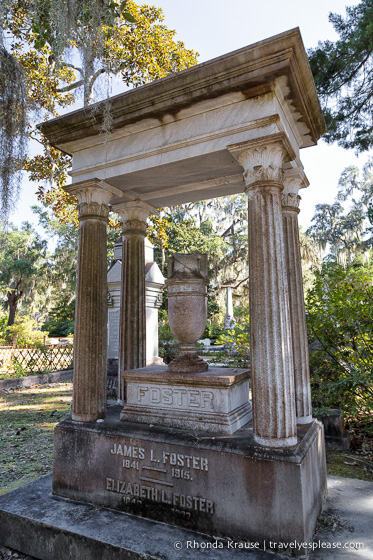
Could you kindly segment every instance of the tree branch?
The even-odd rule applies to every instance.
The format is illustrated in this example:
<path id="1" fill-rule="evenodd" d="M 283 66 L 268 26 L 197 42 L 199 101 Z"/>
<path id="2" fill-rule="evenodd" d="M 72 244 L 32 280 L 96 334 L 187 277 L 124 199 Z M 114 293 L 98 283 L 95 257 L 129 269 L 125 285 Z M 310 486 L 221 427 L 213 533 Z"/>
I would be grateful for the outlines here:
<path id="1" fill-rule="evenodd" d="M 57 93 L 64 93 L 72 90 L 84 85 L 84 79 L 80 80 L 62 88 L 60 88 L 56 89 Z"/>
<path id="2" fill-rule="evenodd" d="M 93 76 L 92 78 L 92 82 L 93 84 L 98 77 L 100 75 L 106 72 L 106 69 L 102 68 L 98 70 L 97 70 Z"/>
<path id="3" fill-rule="evenodd" d="M 61 65 L 62 66 L 68 67 L 73 69 L 77 71 L 83 76 L 83 70 L 70 63 L 64 62 L 62 62 Z"/>

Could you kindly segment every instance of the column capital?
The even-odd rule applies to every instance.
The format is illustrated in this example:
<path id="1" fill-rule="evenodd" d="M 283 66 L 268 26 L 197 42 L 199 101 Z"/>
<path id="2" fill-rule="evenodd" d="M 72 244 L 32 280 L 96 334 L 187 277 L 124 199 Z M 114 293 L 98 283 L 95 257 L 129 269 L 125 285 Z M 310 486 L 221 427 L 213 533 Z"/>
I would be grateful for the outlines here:
<path id="1" fill-rule="evenodd" d="M 294 211 L 299 213 L 299 206 L 301 198 L 298 193 L 301 188 L 305 188 L 310 184 L 306 176 L 302 167 L 295 168 L 289 169 L 284 172 L 284 189 L 281 196 L 282 202 L 282 206 L 284 211 Z"/>
<path id="2" fill-rule="evenodd" d="M 281 197 L 282 207 L 283 211 L 293 211 L 297 213 L 299 213 L 299 208 L 301 197 L 295 193 L 286 193 L 282 192 Z"/>
<path id="3" fill-rule="evenodd" d="M 283 164 L 296 158 L 296 155 L 287 137 L 284 133 L 279 133 L 257 139 L 228 146 L 227 148 L 230 152 L 244 169 L 244 179 L 247 187 L 246 192 L 252 187 L 263 185 L 263 183 L 267 183 L 282 185 L 283 181 Z"/>
<path id="4" fill-rule="evenodd" d="M 305 188 L 309 186 L 309 182 L 307 177 L 304 172 L 303 167 L 298 167 L 296 168 L 286 169 L 284 172 L 284 193 L 291 193 L 298 194 L 300 189 Z"/>
<path id="5" fill-rule="evenodd" d="M 109 184 L 99 179 L 95 178 L 64 186 L 64 190 L 78 199 L 80 205 L 82 203 L 90 204 L 92 203 L 109 205 L 112 199 L 123 195 L 123 193 L 120 189 Z"/>
<path id="6" fill-rule="evenodd" d="M 133 200 L 135 201 L 124 202 L 114 205 L 113 210 L 121 216 L 123 224 L 122 225 L 122 234 L 133 233 L 137 233 L 146 236 L 146 220 L 149 216 L 160 213 L 158 209 L 145 202 L 138 200 Z"/>
<path id="7" fill-rule="evenodd" d="M 64 190 L 78 199 L 79 220 L 91 217 L 107 220 L 109 213 L 109 205 L 113 197 L 122 195 L 123 194 L 121 190 L 98 179 L 91 179 L 65 186 Z"/>

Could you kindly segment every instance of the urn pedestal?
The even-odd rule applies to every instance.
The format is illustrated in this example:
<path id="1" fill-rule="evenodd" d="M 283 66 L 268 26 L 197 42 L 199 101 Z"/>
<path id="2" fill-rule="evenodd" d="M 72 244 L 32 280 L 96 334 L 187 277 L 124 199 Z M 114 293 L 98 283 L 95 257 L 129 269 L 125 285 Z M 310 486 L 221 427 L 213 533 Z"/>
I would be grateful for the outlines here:
<path id="1" fill-rule="evenodd" d="M 121 413 L 121 420 L 132 422 L 138 422 L 150 425 L 184 429 L 196 431 L 200 430 L 211 433 L 232 434 L 250 421 L 252 416 L 251 403 L 249 399 L 249 371 L 244 369 L 210 368 L 207 372 L 193 373 L 170 373 L 165 366 L 153 366 L 124 372 L 123 376 L 125 383 L 127 400 Z"/>

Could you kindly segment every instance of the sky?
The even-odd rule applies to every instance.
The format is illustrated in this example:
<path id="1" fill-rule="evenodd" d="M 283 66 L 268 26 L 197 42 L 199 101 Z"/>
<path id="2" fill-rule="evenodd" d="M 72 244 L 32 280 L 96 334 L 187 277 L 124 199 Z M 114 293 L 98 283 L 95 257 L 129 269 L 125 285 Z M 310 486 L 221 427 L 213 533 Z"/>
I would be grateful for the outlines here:
<path id="1" fill-rule="evenodd" d="M 345 15 L 345 6 L 357 5 L 360 0 L 314 0 L 307 2 L 300 0 L 220 0 L 149 0 L 149 3 L 163 9 L 166 27 L 177 31 L 176 39 L 184 42 L 185 46 L 199 52 L 199 62 L 203 62 L 293 28 L 299 26 L 306 49 L 317 46 L 318 41 L 336 40 L 338 37 L 328 19 L 329 11 Z M 350 165 L 362 166 L 367 156 L 356 157 L 353 151 L 340 148 L 335 144 L 328 145 L 321 140 L 317 146 L 301 150 L 300 156 L 311 186 L 301 191 L 302 200 L 299 221 L 303 229 L 307 229 L 313 216 L 316 204 L 332 203 L 337 190 L 339 177 L 344 168 Z M 30 205 L 38 203 L 34 194 L 37 184 L 29 183 L 25 177 L 19 204 L 16 211 L 11 215 L 10 220 L 18 225 L 26 219 L 36 224 L 37 220 L 29 209 Z M 119 93 L 121 85 L 116 84 L 115 93 Z"/>

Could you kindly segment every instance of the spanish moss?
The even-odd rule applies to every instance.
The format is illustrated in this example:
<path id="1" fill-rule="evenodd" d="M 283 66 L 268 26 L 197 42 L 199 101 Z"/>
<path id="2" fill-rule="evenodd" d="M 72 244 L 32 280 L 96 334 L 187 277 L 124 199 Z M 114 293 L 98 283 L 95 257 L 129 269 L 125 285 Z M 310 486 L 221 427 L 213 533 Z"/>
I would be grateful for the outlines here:
<path id="1" fill-rule="evenodd" d="M 0 219 L 6 222 L 10 212 L 18 200 L 21 178 L 21 166 L 26 155 L 27 141 L 27 93 L 22 69 L 15 58 L 5 49 L 1 32 L 0 35 L 0 161 Z"/>

